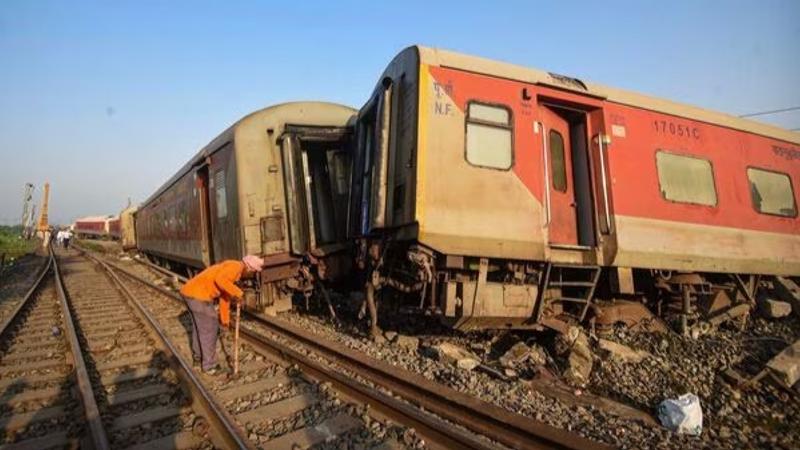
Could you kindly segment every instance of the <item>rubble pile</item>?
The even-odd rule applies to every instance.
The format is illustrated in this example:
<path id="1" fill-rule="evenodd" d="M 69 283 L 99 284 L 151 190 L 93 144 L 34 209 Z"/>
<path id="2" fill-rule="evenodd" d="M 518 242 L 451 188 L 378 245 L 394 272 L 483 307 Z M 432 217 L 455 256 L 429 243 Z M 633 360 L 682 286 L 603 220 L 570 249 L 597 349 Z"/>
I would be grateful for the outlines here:
<path id="1" fill-rule="evenodd" d="M 722 376 L 725 370 L 734 367 L 747 373 L 756 373 L 800 336 L 800 318 L 795 314 L 777 318 L 765 318 L 758 307 L 743 332 L 732 326 L 723 325 L 695 338 L 671 332 L 654 333 L 615 327 L 600 337 L 575 326 L 564 334 L 497 331 L 463 334 L 439 327 L 435 323 L 408 319 L 399 314 L 379 343 L 375 343 L 355 324 L 338 328 L 331 327 L 325 318 L 293 313 L 283 316 L 288 320 L 365 353 L 510 410 L 561 428 L 575 430 L 587 437 L 626 448 L 722 448 L 777 447 L 794 448 L 794 442 L 800 442 L 800 402 L 797 395 L 768 383 L 760 383 L 749 389 L 737 389 Z M 661 425 L 657 416 L 659 404 L 669 399 L 677 399 L 686 394 L 694 394 L 702 406 L 703 426 L 699 436 L 680 434 Z M 558 396 L 543 386 L 561 386 Z"/>

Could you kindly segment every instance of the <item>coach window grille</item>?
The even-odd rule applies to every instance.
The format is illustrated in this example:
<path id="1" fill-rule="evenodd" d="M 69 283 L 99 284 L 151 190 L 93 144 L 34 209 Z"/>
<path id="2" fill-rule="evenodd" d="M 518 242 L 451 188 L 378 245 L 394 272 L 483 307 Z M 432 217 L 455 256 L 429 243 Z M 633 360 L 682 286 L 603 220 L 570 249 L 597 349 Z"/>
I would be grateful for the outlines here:
<path id="1" fill-rule="evenodd" d="M 217 218 L 225 218 L 227 215 L 227 205 L 225 172 L 222 168 L 215 173 L 215 185 L 217 214 Z"/>
<path id="2" fill-rule="evenodd" d="M 564 147 L 564 141 L 562 136 L 557 130 L 551 130 L 549 133 L 552 174 L 553 189 L 562 193 L 567 191 L 567 182 L 566 167 Z"/>
<path id="3" fill-rule="evenodd" d="M 755 209 L 760 213 L 788 217 L 793 217 L 797 216 L 797 211 L 791 181 L 787 174 L 756 168 L 747 168 L 747 175 L 749 182 L 752 202 Z"/>
<path id="4" fill-rule="evenodd" d="M 708 206 L 716 206 L 717 198 L 712 165 L 710 161 L 695 157 L 676 154 L 658 150 L 656 154 L 656 160 L 660 189 L 663 197 L 670 201 Z"/>
<path id="5" fill-rule="evenodd" d="M 466 128 L 466 158 L 469 163 L 477 166 L 505 170 L 509 170 L 513 162 L 512 126 L 510 110 L 503 106 L 499 106 L 470 102 L 467 109 Z"/>

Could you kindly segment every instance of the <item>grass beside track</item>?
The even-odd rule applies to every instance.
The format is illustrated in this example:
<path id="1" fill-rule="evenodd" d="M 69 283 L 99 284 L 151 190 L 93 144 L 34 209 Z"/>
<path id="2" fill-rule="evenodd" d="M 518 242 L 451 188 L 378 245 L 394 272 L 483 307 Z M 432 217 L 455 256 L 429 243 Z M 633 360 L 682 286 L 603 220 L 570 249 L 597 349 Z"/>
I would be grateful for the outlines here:
<path id="1" fill-rule="evenodd" d="M 91 251 L 96 252 L 103 254 L 110 252 L 107 247 L 95 241 L 87 239 L 81 239 L 76 242 L 82 247 L 86 249 Z"/>
<path id="2" fill-rule="evenodd" d="M 21 230 L 19 226 L 9 227 L 11 226 L 0 226 L 0 261 L 4 258 L 1 256 L 5 254 L 5 264 L 8 264 L 21 256 L 33 251 L 39 241 L 35 239 L 27 240 L 20 238 Z"/>

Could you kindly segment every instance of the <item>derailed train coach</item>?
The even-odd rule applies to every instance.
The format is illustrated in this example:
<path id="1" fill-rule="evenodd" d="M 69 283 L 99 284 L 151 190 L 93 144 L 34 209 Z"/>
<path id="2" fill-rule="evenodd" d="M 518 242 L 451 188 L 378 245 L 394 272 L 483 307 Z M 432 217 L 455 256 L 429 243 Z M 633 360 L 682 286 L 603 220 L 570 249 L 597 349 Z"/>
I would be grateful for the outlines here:
<path id="1" fill-rule="evenodd" d="M 123 250 L 132 250 L 136 248 L 135 221 L 135 217 L 138 207 L 136 206 L 128 206 L 120 212 L 119 216 L 120 228 L 120 242 Z"/>
<path id="2" fill-rule="evenodd" d="M 346 240 L 346 209 L 336 205 L 346 204 L 349 197 L 351 120 L 356 110 L 341 105 L 319 102 L 297 102 L 277 105 L 257 111 L 241 119 L 207 145 L 137 209 L 135 217 L 136 240 L 139 250 L 166 266 L 181 266 L 191 274 L 211 264 L 227 259 L 238 259 L 247 254 L 258 254 L 264 257 L 267 266 L 258 278 L 258 295 L 246 298 L 248 308 L 277 312 L 291 308 L 291 296 L 298 292 L 309 294 L 318 280 L 333 280 L 350 271 L 351 258 Z"/>
<path id="3" fill-rule="evenodd" d="M 760 276 L 800 276 L 800 221 L 797 210 L 800 175 L 800 134 L 714 112 L 585 82 L 579 79 L 446 51 L 415 46 L 400 52 L 388 66 L 357 119 L 349 234 L 359 244 L 357 266 L 363 271 L 371 314 L 375 323 L 374 295 L 388 289 L 441 317 L 448 324 L 458 329 L 564 327 L 587 318 L 606 299 L 648 300 L 650 309 L 675 311 L 683 326 L 702 315 L 752 301 L 758 290 Z"/>
<path id="4" fill-rule="evenodd" d="M 76 219 L 71 228 L 77 237 L 89 239 L 111 239 L 116 240 L 120 238 L 120 227 L 119 218 L 112 215 L 106 216 L 93 216 Z"/>

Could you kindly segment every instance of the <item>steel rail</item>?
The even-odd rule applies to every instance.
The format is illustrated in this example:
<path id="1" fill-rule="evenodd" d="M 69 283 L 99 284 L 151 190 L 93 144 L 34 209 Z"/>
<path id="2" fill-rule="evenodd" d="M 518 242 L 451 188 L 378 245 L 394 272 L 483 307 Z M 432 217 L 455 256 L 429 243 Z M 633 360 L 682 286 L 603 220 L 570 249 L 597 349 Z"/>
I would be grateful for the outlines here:
<path id="1" fill-rule="evenodd" d="M 72 317 L 69 302 L 58 265 L 58 260 L 51 246 L 50 255 L 59 301 L 64 315 L 65 335 L 71 350 L 76 380 L 91 437 L 91 442 L 94 450 L 104 450 L 110 448 L 108 437 L 104 427 L 83 356 Z"/>
<path id="2" fill-rule="evenodd" d="M 164 268 L 153 263 L 145 259 L 135 259 L 135 261 L 150 268 L 159 272 L 167 276 L 175 278 L 180 282 L 185 283 L 188 279 L 188 278 L 173 272 L 168 269 Z"/>
<path id="3" fill-rule="evenodd" d="M 243 431 L 223 407 L 217 403 L 212 394 L 207 390 L 194 372 L 191 365 L 179 353 L 163 329 L 152 315 L 131 292 L 128 288 L 111 269 L 121 270 L 118 268 L 92 255 L 87 251 L 79 248 L 83 255 L 99 264 L 106 271 L 113 282 L 120 290 L 125 298 L 130 302 L 147 322 L 159 338 L 172 365 L 180 374 L 182 379 L 189 382 L 184 384 L 191 393 L 191 397 L 204 417 L 209 421 L 213 431 L 210 437 L 218 447 L 228 449 L 238 448 L 255 450 L 255 446 L 249 441 Z"/>
<path id="4" fill-rule="evenodd" d="M 323 377 L 362 399 L 370 399 L 369 403 L 380 408 L 383 413 L 395 418 L 396 422 L 415 423 L 417 430 L 432 437 L 450 448 L 488 448 L 486 443 L 450 424 L 455 423 L 489 439 L 515 449 L 542 449 L 547 448 L 570 449 L 612 449 L 612 446 L 587 439 L 528 417 L 517 414 L 429 380 L 422 376 L 362 354 L 335 342 L 325 342 L 318 336 L 276 319 L 245 313 L 245 317 L 269 328 L 270 332 L 286 340 L 295 342 L 341 367 L 440 417 L 440 420 L 421 413 L 419 409 L 342 375 L 302 354 L 247 328 L 241 328 L 242 337 L 259 347 L 269 346 L 272 352 L 308 369 L 314 375 Z M 180 296 L 137 275 L 113 263 L 106 264 L 123 274 L 177 301 L 181 301 Z"/>
<path id="5" fill-rule="evenodd" d="M 475 449 L 488 450 L 496 447 L 472 434 L 454 427 L 445 421 L 423 413 L 417 408 L 357 381 L 350 377 L 334 371 L 300 353 L 274 341 L 269 340 L 243 327 L 240 331 L 242 339 L 255 347 L 274 355 L 281 359 L 298 365 L 304 373 L 321 382 L 329 382 L 346 395 L 363 404 L 368 404 L 375 410 L 396 422 L 405 424 L 413 428 L 429 442 L 437 444 L 432 448 L 451 449 Z M 176 294 L 163 287 L 154 285 L 148 281 L 112 263 L 108 263 L 121 273 L 183 305 L 183 300 Z"/>

